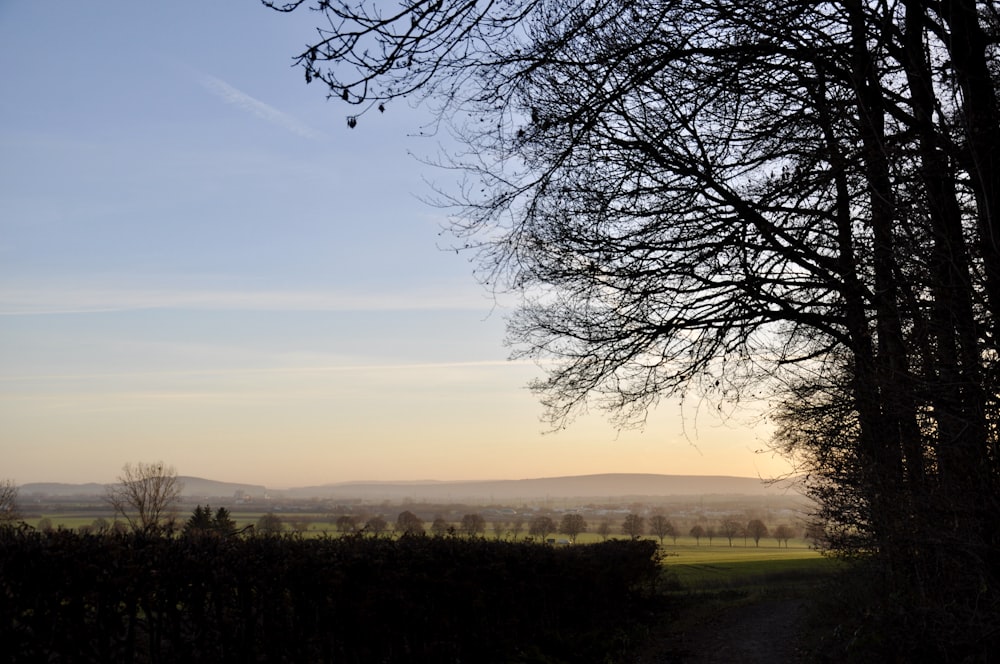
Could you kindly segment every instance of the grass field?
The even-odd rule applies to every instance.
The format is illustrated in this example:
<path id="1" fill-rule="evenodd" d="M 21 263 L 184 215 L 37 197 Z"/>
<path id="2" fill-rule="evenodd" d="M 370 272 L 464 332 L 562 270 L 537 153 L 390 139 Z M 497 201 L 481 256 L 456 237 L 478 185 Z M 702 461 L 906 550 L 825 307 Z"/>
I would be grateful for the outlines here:
<path id="1" fill-rule="evenodd" d="M 693 592 L 707 592 L 737 589 L 752 591 L 783 587 L 790 590 L 801 584 L 810 583 L 836 569 L 837 561 L 824 557 L 801 540 L 792 540 L 790 547 L 778 546 L 774 539 L 762 539 L 759 548 L 751 542 L 746 546 L 742 539 L 734 540 L 732 547 L 718 537 L 710 547 L 703 538 L 699 544 L 691 537 L 678 537 L 675 544 L 669 537 L 662 546 L 664 567 L 676 581 L 682 591 Z M 74 529 L 92 524 L 96 518 L 102 517 L 109 521 L 113 520 L 111 513 L 81 511 L 80 512 L 44 514 L 54 527 Z M 316 519 L 302 535 L 309 537 L 338 534 L 334 523 L 318 520 L 321 515 L 280 515 L 284 517 Z M 264 512 L 234 512 L 233 517 L 240 528 L 254 523 Z M 582 533 L 577 540 L 578 544 L 586 544 L 602 541 L 595 533 Z M 39 518 L 27 519 L 30 525 L 37 526 Z M 563 539 L 564 535 L 552 534 L 550 538 Z M 495 536 L 489 529 L 485 535 L 488 539 Z"/>
<path id="2" fill-rule="evenodd" d="M 747 589 L 756 588 L 763 589 L 781 586 L 787 589 L 801 583 L 812 583 L 818 578 L 836 570 L 838 562 L 823 556 L 816 551 L 804 545 L 779 548 L 775 546 L 758 548 L 754 547 L 686 546 L 679 545 L 675 547 L 666 547 L 665 568 L 674 574 L 682 589 L 689 590 Z"/>

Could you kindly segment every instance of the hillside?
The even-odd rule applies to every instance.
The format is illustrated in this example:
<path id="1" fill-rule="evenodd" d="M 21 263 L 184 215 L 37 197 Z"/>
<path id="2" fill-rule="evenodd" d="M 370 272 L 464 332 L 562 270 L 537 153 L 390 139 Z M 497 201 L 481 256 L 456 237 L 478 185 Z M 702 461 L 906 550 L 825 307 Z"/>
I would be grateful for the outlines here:
<path id="1" fill-rule="evenodd" d="M 529 479 L 464 482 L 354 482 L 295 488 L 280 492 L 284 496 L 297 498 L 314 497 L 324 498 L 399 499 L 454 501 L 469 499 L 489 499 L 499 501 L 524 500 L 542 498 L 559 499 L 572 498 L 619 499 L 638 497 L 664 496 L 727 495 L 764 496 L 794 493 L 785 483 L 770 485 L 757 478 L 647 474 L 598 474 L 592 475 Z"/>
<path id="2" fill-rule="evenodd" d="M 189 476 L 178 476 L 182 486 L 181 496 L 194 498 L 233 497 L 239 490 L 255 498 L 263 498 L 268 489 L 261 485 L 224 482 Z M 19 494 L 23 499 L 34 496 L 47 497 L 67 497 L 78 496 L 85 497 L 100 496 L 104 494 L 106 485 L 97 483 L 72 484 L 68 483 L 28 483 L 19 487 Z"/>
<path id="3" fill-rule="evenodd" d="M 704 476 L 619 473 L 511 480 L 477 481 L 349 482 L 275 490 L 258 485 L 218 481 L 188 476 L 178 477 L 183 486 L 181 495 L 186 498 L 231 498 L 239 492 L 258 500 L 268 496 L 287 499 L 402 500 L 455 502 L 464 500 L 515 501 L 582 498 L 620 501 L 633 498 L 679 496 L 777 496 L 797 493 L 784 482 L 773 485 L 756 478 L 721 476 Z M 54 498 L 100 496 L 106 491 L 103 484 L 28 483 L 20 487 L 21 498 L 38 497 Z"/>

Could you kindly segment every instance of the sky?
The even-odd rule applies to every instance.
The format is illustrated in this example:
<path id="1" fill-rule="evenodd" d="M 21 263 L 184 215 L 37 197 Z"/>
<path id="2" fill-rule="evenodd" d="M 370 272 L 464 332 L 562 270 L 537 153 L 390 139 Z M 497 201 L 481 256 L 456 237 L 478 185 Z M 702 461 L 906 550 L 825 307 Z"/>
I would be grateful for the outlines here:
<path id="1" fill-rule="evenodd" d="M 516 301 L 498 302 L 474 279 L 472 257 L 449 250 L 440 234 L 446 212 L 424 203 L 434 182 L 449 184 L 457 176 L 424 163 L 440 149 L 439 139 L 420 135 L 424 112 L 398 103 L 347 128 L 348 109 L 292 68 L 292 58 L 315 33 L 315 13 L 278 14 L 251 0 L 52 2 L 0 0 L 0 478 L 18 482 L 112 482 L 126 462 L 162 460 L 184 475 L 282 488 L 351 481 L 514 479 L 611 472 L 774 477 L 790 470 L 784 460 L 765 451 L 769 432 L 753 413 L 736 413 L 723 421 L 697 405 L 666 399 L 641 431 L 618 431 L 599 415 L 587 415 L 559 433 L 547 433 L 538 399 L 525 386 L 543 371 L 529 361 L 509 362 L 504 323 Z"/>

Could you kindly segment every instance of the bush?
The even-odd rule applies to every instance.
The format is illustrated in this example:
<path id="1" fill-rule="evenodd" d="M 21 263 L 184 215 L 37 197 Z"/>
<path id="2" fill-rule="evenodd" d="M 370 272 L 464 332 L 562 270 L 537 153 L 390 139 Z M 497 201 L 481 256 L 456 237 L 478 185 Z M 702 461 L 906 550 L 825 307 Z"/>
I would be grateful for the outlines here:
<path id="1" fill-rule="evenodd" d="M 264 661 L 349 662 L 506 661 L 531 655 L 547 661 L 603 661 L 614 636 L 633 623 L 659 572 L 654 543 L 613 541 L 589 546 L 556 548 L 543 545 L 479 539 L 405 537 L 398 540 L 371 538 L 304 539 L 295 537 L 171 538 L 140 533 L 91 535 L 6 529 L 0 535 L 0 640 L 16 661 L 133 662 Z"/>

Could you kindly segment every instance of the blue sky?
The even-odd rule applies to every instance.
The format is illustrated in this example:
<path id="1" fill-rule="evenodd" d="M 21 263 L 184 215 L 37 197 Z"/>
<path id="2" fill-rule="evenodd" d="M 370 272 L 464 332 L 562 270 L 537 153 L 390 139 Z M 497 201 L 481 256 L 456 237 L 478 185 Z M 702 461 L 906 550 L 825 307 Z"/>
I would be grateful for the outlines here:
<path id="1" fill-rule="evenodd" d="M 469 257 L 442 249 L 443 212 L 421 202 L 431 180 L 446 184 L 456 177 L 418 161 L 437 152 L 437 140 L 418 136 L 424 115 L 400 103 L 347 129 L 348 107 L 326 100 L 322 88 L 307 85 L 290 59 L 313 34 L 314 13 L 276 14 L 252 0 L 68 3 L 1 0 L 0 13 L 0 477 L 18 481 L 112 481 L 124 462 L 163 460 L 184 474 L 279 487 L 354 480 L 523 478 L 599 472 L 647 472 L 771 476 L 787 467 L 769 454 L 754 454 L 768 434 L 740 416 L 724 425 L 692 409 L 659 408 L 644 432 L 617 432 L 599 417 L 585 417 L 560 434 L 542 436 L 541 409 L 524 385 L 540 371 L 529 363 L 509 363 L 503 342 L 505 313 L 474 280 Z"/>

